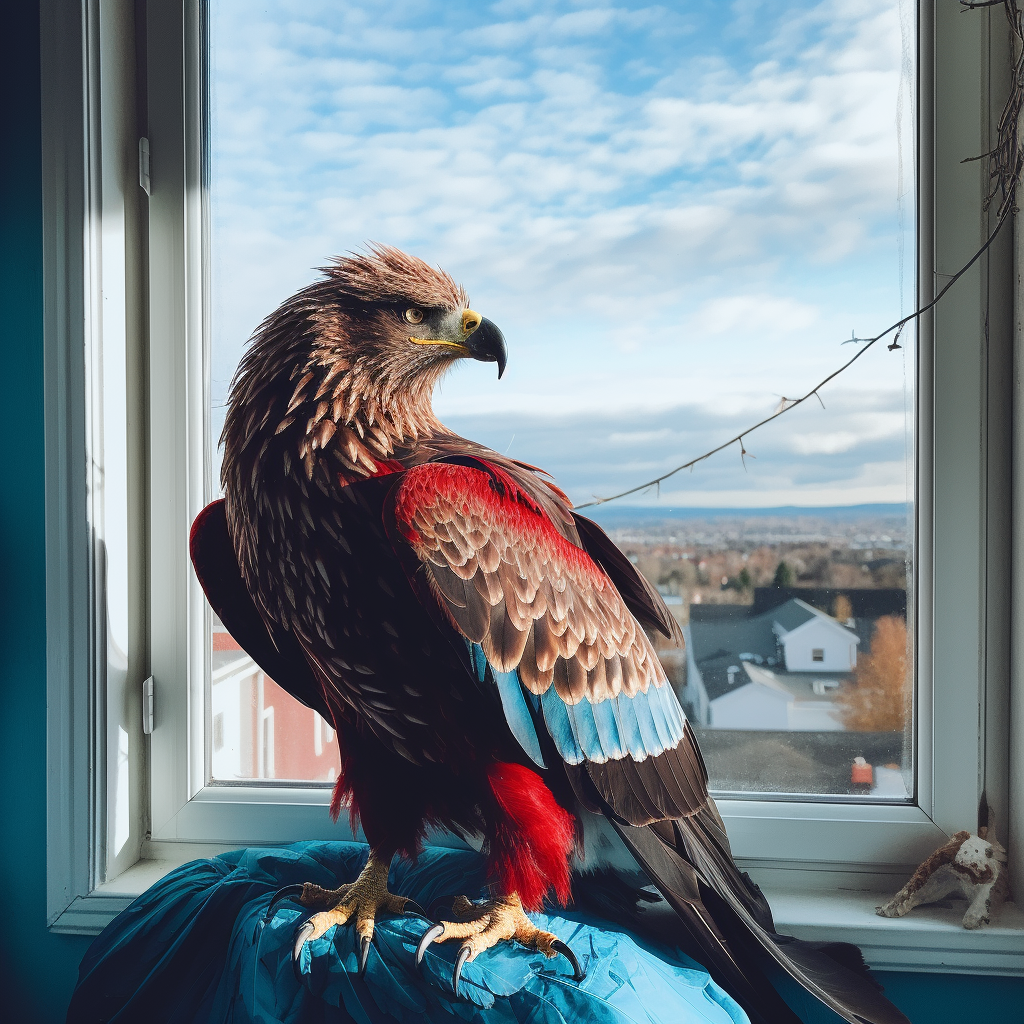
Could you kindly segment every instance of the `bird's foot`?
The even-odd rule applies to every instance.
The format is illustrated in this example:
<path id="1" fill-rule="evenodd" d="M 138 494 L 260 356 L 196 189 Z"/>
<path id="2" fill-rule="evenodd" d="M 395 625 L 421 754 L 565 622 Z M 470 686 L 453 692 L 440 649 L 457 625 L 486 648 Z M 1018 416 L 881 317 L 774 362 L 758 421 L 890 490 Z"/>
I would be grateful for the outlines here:
<path id="1" fill-rule="evenodd" d="M 573 969 L 576 981 L 581 981 L 585 976 L 576 957 L 568 946 L 553 934 L 539 929 L 527 918 L 517 893 L 501 899 L 475 904 L 462 895 L 453 902 L 449 920 L 443 920 L 431 927 L 423 936 L 416 951 L 416 963 L 420 964 L 430 943 L 463 939 L 455 964 L 452 981 L 454 993 L 458 995 L 459 983 L 465 963 L 474 959 L 481 952 L 503 941 L 514 940 L 528 949 L 540 951 L 550 958 L 560 955 L 566 957 Z"/>
<path id="2" fill-rule="evenodd" d="M 361 976 L 365 971 L 376 918 L 385 915 L 400 915 L 409 912 L 422 916 L 422 910 L 410 899 L 392 894 L 386 889 L 390 860 L 379 859 L 372 854 L 356 881 L 329 891 L 313 883 L 301 885 L 301 892 L 283 893 L 278 895 L 296 895 L 299 903 L 318 912 L 302 924 L 296 932 L 293 949 L 293 960 L 298 963 L 304 943 L 319 938 L 335 925 L 343 925 L 353 921 L 359 941 L 359 972 Z"/>

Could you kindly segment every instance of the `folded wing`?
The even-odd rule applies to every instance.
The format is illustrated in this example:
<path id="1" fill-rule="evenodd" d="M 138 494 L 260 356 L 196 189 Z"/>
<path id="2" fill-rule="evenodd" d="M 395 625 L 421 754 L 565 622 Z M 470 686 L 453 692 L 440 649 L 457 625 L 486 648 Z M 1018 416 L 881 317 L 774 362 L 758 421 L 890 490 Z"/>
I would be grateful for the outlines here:
<path id="1" fill-rule="evenodd" d="M 489 669 L 498 685 L 509 724 L 526 751 L 537 761 L 532 722 L 540 718 L 565 763 L 583 768 L 602 799 L 624 820 L 636 825 L 692 813 L 707 803 L 706 774 L 680 707 L 650 640 L 610 576 L 588 553 L 571 521 L 561 529 L 509 471 L 478 459 L 471 464 L 438 462 L 408 470 L 394 492 L 392 512 L 395 538 L 414 552 L 430 591 L 472 648 L 477 648 L 478 675 Z M 652 622 L 669 632 L 665 610 L 622 565 L 614 566 Z M 612 546 L 605 537 L 605 558 L 612 562 Z"/>
<path id="2" fill-rule="evenodd" d="M 195 571 L 210 604 L 232 637 L 266 674 L 302 703 L 331 722 L 333 718 L 302 649 L 292 633 L 279 629 L 271 632 L 256 606 L 243 579 L 228 532 L 223 498 L 206 506 L 194 521 L 190 536 L 190 553 Z"/>

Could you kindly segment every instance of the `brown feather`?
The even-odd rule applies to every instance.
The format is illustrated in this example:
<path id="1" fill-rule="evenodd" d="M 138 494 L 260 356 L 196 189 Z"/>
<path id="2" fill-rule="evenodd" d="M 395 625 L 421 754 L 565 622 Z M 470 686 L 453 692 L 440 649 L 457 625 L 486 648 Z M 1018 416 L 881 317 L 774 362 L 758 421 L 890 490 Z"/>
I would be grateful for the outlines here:
<path id="1" fill-rule="evenodd" d="M 521 681 L 531 693 L 540 694 L 544 691 L 539 688 L 539 673 L 537 668 L 535 642 L 535 631 L 532 627 L 528 632 L 518 670 Z"/>
<path id="2" fill-rule="evenodd" d="M 535 621 L 533 631 L 534 644 L 536 653 L 536 662 L 538 670 L 542 673 L 547 673 L 552 669 L 558 656 L 558 646 L 557 639 L 551 631 L 549 617 L 544 617 Z"/>
<path id="3" fill-rule="evenodd" d="M 498 603 L 503 597 L 503 591 L 497 578 L 494 574 L 486 572 L 478 563 L 477 571 L 471 580 L 480 596 L 492 606 Z M 477 561 L 479 562 L 479 555 Z"/>
<path id="4" fill-rule="evenodd" d="M 509 618 L 506 605 L 503 601 L 490 610 L 489 628 L 481 644 L 489 662 L 497 669 L 504 672 L 511 671 L 519 664 L 529 636 L 529 630 L 518 628 Z"/>

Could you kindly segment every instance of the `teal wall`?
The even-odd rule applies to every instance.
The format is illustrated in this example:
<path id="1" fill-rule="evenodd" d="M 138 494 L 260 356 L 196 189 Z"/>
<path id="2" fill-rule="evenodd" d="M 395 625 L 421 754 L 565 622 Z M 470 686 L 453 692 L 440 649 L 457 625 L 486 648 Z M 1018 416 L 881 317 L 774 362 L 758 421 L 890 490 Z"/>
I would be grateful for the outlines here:
<path id="1" fill-rule="evenodd" d="M 45 644 L 42 305 L 40 114 L 38 1 L 23 0 L 5 6 L 4 29 L 0 42 L 0 404 L 0 432 L 5 450 L 0 477 L 0 563 L 3 583 L 0 592 L 0 883 L 0 1019 L 40 1023 L 61 1021 L 89 939 L 49 934 L 45 926 Z M 916 1024 L 953 1024 L 978 1019 L 1004 1024 L 1024 1023 L 1024 979 L 893 973 L 879 975 L 890 996 Z M 809 1005 L 798 991 L 791 998 L 810 1024 L 840 1019 Z"/>
<path id="2" fill-rule="evenodd" d="M 16 1022 L 61 1021 L 88 939 L 50 934 L 45 926 L 45 850 L 46 760 L 43 418 L 43 393 L 39 15 L 38 2 L 5 3 L 0 35 L 0 296 L 0 432 L 5 450 L 0 471 L 0 776 L 0 1019 Z"/>
<path id="3" fill-rule="evenodd" d="M 986 1024 L 1024 1024 L 1024 978 L 1015 978 L 921 973 L 875 972 L 874 976 L 883 986 L 889 999 L 903 1011 L 913 1024 L 972 1024 L 976 1021 Z M 780 988 L 791 1005 L 807 1024 L 845 1024 L 840 1017 L 817 1002 L 787 978 Z"/>

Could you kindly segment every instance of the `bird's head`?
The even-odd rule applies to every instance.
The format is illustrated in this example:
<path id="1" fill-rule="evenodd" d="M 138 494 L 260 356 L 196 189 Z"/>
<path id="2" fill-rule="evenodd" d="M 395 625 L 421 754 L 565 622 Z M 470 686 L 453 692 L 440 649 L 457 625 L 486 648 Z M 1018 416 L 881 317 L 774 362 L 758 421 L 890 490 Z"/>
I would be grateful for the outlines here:
<path id="1" fill-rule="evenodd" d="M 392 247 L 374 245 L 368 254 L 336 258 L 324 271 L 326 278 L 311 289 L 320 302 L 311 319 L 317 325 L 317 355 L 327 363 L 336 358 L 347 363 L 354 374 L 370 381 L 383 392 L 397 394 L 431 388 L 455 361 L 466 358 L 497 363 L 499 377 L 503 374 L 507 356 L 503 336 L 495 325 L 470 308 L 466 293 L 448 274 Z"/>
<path id="2" fill-rule="evenodd" d="M 439 428 L 430 405 L 435 384 L 456 361 L 466 358 L 497 363 L 499 378 L 506 367 L 506 347 L 499 328 L 470 308 L 466 293 L 448 274 L 394 248 L 374 244 L 366 254 L 336 258 L 324 271 L 324 277 L 284 302 L 256 331 L 233 379 L 224 428 L 225 466 L 234 461 L 240 452 L 269 434 L 304 460 L 309 474 L 316 451 L 344 447 L 353 466 L 358 464 L 367 426 L 383 433 L 375 457 L 406 439 Z"/>

